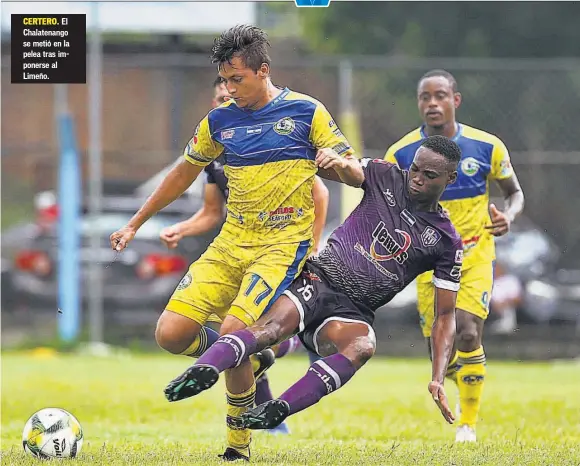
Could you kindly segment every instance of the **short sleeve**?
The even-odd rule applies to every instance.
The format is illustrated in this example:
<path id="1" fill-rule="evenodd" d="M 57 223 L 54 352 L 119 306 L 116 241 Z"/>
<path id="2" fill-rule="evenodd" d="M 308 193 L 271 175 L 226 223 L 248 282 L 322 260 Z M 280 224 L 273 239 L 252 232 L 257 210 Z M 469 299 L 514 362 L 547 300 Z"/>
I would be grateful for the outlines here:
<path id="1" fill-rule="evenodd" d="M 513 168 L 511 164 L 509 153 L 504 143 L 499 138 L 494 145 L 492 153 L 491 170 L 490 174 L 492 179 L 500 180 L 510 178 L 513 174 Z"/>
<path id="2" fill-rule="evenodd" d="M 183 154 L 186 160 L 195 165 L 202 166 L 206 166 L 220 155 L 224 149 L 222 145 L 215 141 L 211 136 L 209 125 L 209 119 L 207 115 L 199 124 L 196 128 L 193 136 L 188 143 Z"/>
<path id="3" fill-rule="evenodd" d="M 377 172 L 381 171 L 383 173 L 391 169 L 395 165 L 391 163 L 381 159 L 376 159 L 364 158 L 360 160 L 360 161 L 365 177 L 365 179 L 361 187 L 365 189 L 369 186 L 376 186 L 378 182 L 377 177 Z M 381 177 L 383 182 L 385 177 Z"/>
<path id="4" fill-rule="evenodd" d="M 311 128 L 310 137 L 311 143 L 318 149 L 331 148 L 340 155 L 346 156 L 350 156 L 354 155 L 354 151 L 347 139 L 340 130 L 330 114 L 322 104 L 317 104 L 313 117 Z"/>
<path id="5" fill-rule="evenodd" d="M 395 147 L 393 144 L 387 151 L 384 158 L 385 161 L 395 164 L 398 164 L 398 162 L 395 155 L 396 151 Z"/>
<path id="6" fill-rule="evenodd" d="M 441 255 L 435 263 L 433 279 L 433 283 L 435 287 L 452 291 L 458 291 L 460 286 L 461 271 L 463 260 L 463 248 L 461 239 L 459 237 L 455 242 L 445 248 Z"/>

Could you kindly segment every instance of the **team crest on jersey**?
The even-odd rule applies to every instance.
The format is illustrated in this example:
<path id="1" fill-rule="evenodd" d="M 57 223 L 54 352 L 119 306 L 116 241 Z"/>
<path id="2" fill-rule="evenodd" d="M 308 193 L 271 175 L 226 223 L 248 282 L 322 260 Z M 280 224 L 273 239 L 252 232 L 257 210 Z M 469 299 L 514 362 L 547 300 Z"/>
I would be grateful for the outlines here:
<path id="1" fill-rule="evenodd" d="M 464 174 L 470 177 L 476 175 L 479 169 L 479 163 L 476 159 L 472 157 L 468 157 L 461 162 L 461 168 Z"/>
<path id="2" fill-rule="evenodd" d="M 424 229 L 421 235 L 421 239 L 422 243 L 425 247 L 430 247 L 434 246 L 438 243 L 441 238 L 441 234 L 436 230 L 429 226 Z"/>
<path id="3" fill-rule="evenodd" d="M 273 128 L 275 132 L 281 135 L 286 135 L 290 134 L 294 131 L 295 127 L 295 123 L 293 119 L 289 117 L 284 117 L 275 123 Z"/>
<path id="4" fill-rule="evenodd" d="M 188 287 L 192 282 L 192 276 L 190 272 L 188 272 L 182 279 L 179 283 L 177 287 L 177 290 L 182 290 Z"/>

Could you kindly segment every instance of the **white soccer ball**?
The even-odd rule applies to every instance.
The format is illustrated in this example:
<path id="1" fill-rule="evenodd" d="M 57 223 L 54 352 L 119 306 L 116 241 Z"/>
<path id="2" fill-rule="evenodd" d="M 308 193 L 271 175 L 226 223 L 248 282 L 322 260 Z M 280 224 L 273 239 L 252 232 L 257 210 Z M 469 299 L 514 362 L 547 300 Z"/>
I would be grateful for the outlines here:
<path id="1" fill-rule="evenodd" d="M 81 450 L 83 442 L 83 434 L 81 426 L 77 419 L 71 413 L 59 408 L 45 408 L 33 414 L 26 424 L 23 431 L 23 446 L 25 451 L 36 457 L 45 459 L 52 458 L 69 458 L 77 456 Z"/>

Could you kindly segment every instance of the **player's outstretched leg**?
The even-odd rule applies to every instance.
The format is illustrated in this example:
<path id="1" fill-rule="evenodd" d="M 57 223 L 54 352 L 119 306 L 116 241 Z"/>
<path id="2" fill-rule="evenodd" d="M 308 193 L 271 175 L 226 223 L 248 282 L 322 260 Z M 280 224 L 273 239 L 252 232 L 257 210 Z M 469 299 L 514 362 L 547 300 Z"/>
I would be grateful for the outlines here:
<path id="1" fill-rule="evenodd" d="M 272 429 L 284 421 L 287 417 L 303 410 L 317 403 L 323 397 L 339 389 L 350 380 L 357 370 L 361 368 L 374 354 L 376 346 L 376 340 L 373 329 L 367 324 L 362 322 L 344 322 L 330 319 L 318 333 L 318 349 L 323 354 L 328 354 L 338 349 L 338 352 L 312 363 L 305 376 L 291 387 L 277 399 L 262 404 L 242 415 L 242 420 L 244 427 L 252 429 Z"/>
<path id="2" fill-rule="evenodd" d="M 168 384 L 165 390 L 165 396 L 170 402 L 177 401 L 196 395 L 214 385 L 217 381 L 220 373 L 228 369 L 238 367 L 252 355 L 291 337 L 300 324 L 300 314 L 291 300 L 285 296 L 280 296 L 267 314 L 250 327 L 221 336 L 196 362 L 181 375 Z"/>

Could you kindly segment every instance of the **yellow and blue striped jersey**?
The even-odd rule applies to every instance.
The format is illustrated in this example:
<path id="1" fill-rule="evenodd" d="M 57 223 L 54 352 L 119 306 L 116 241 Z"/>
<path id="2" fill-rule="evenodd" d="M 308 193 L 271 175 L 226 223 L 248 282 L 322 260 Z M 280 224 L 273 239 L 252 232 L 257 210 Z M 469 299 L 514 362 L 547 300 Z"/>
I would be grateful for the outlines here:
<path id="1" fill-rule="evenodd" d="M 278 96 L 261 109 L 253 111 L 239 107 L 231 100 L 212 110 L 200 123 L 184 151 L 184 157 L 192 164 L 205 166 L 222 154 L 228 183 L 227 218 L 220 234 L 239 245 L 262 245 L 304 241 L 312 238 L 312 227 L 314 219 L 314 205 L 312 195 L 313 182 L 317 169 L 314 162 L 317 151 L 323 148 L 332 148 L 343 156 L 352 155 L 354 151 L 324 106 L 313 98 L 284 88 Z"/>
<path id="2" fill-rule="evenodd" d="M 457 181 L 447 187 L 441 199 L 442 206 L 448 210 L 453 224 L 462 238 L 464 249 L 463 270 L 475 265 L 495 260 L 495 250 L 493 237 L 484 227 L 491 223 L 488 209 L 489 197 L 489 179 L 505 179 L 512 176 L 513 172 L 508 151 L 505 145 L 498 137 L 478 129 L 459 123 L 457 131 L 453 139 L 459 146 L 462 152 Z M 409 133 L 389 148 L 384 159 L 398 164 L 400 168 L 408 170 L 421 143 L 427 137 L 422 126 L 421 127 Z"/>

